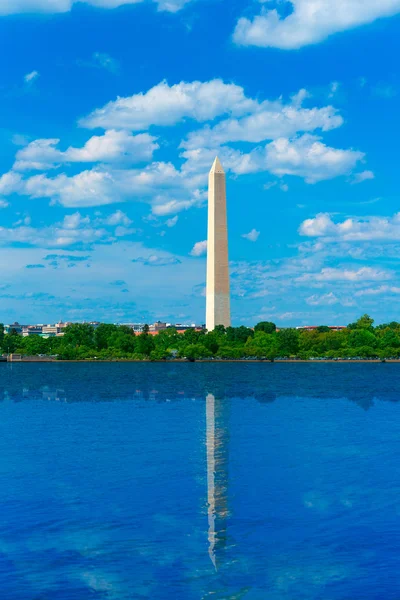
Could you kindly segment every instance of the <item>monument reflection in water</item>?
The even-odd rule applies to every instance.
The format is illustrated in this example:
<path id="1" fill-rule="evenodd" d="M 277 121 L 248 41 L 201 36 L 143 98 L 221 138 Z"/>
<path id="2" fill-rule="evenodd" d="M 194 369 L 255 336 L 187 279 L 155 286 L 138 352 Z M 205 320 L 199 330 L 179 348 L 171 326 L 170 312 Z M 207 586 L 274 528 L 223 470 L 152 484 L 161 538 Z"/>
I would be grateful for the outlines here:
<path id="1" fill-rule="evenodd" d="M 208 516 L 208 526 L 209 556 L 216 570 L 222 564 L 227 544 L 228 495 L 229 435 L 228 431 L 229 403 L 227 399 L 215 397 L 212 393 L 206 396 L 206 431 L 207 465 Z"/>

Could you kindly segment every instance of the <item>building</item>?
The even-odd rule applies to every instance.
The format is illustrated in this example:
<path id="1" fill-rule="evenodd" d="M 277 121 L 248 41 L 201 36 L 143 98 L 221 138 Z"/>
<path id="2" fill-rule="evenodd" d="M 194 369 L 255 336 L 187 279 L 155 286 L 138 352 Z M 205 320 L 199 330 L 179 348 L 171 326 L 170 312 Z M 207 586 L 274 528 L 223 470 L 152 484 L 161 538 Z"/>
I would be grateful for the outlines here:
<path id="1" fill-rule="evenodd" d="M 149 331 L 154 332 L 158 332 L 167 329 L 167 328 L 169 324 L 159 321 L 149 326 Z"/>
<path id="2" fill-rule="evenodd" d="M 36 335 L 41 335 L 42 333 L 43 325 L 29 325 L 27 326 L 22 326 L 22 336 L 24 337 L 28 337 Z"/>
<path id="3" fill-rule="evenodd" d="M 6 334 L 10 334 L 12 330 L 13 331 L 18 334 L 22 336 L 23 328 L 27 326 L 20 325 L 18 322 L 14 322 L 13 324 L 4 326 L 4 331 Z"/>
<path id="4" fill-rule="evenodd" d="M 320 326 L 303 326 L 301 327 L 297 327 L 296 329 L 300 331 L 313 331 L 317 330 Z M 347 329 L 347 327 L 345 326 L 328 326 L 331 331 L 341 331 Z"/>
<path id="5" fill-rule="evenodd" d="M 231 326 L 230 307 L 230 291 L 228 249 L 227 217 L 226 204 L 226 180 L 224 171 L 217 156 L 209 174 L 208 209 L 207 271 L 206 292 L 206 330 L 213 331 L 217 325 Z"/>

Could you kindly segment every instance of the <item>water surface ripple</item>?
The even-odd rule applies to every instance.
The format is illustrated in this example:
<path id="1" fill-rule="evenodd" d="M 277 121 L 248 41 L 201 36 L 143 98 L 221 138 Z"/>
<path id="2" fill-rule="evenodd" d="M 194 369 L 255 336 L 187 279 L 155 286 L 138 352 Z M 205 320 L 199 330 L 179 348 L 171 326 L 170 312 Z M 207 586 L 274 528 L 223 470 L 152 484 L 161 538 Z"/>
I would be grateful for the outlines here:
<path id="1" fill-rule="evenodd" d="M 0 364 L 0 597 L 5 600 L 164 600 L 231 599 L 272 600 L 400 600 L 400 403 L 400 365 L 396 364 L 108 363 L 50 364 Z"/>

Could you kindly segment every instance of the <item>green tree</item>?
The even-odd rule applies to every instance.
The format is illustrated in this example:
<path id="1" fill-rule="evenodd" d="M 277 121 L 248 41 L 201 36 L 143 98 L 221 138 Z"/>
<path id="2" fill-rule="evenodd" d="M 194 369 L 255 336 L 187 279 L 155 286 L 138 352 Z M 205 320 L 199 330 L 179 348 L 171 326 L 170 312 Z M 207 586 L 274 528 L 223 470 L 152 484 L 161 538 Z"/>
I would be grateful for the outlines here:
<path id="1" fill-rule="evenodd" d="M 226 329 L 224 325 L 217 325 L 214 330 L 215 333 L 220 337 L 221 337 L 225 336 L 226 332 Z"/>
<path id="2" fill-rule="evenodd" d="M 17 347 L 20 342 L 20 338 L 15 330 L 10 330 L 12 331 L 8 334 L 4 336 L 2 347 L 7 354 L 15 353 Z"/>
<path id="3" fill-rule="evenodd" d="M 142 355 L 146 356 L 150 356 L 151 352 L 155 349 L 155 344 L 152 336 L 145 331 L 138 336 L 136 336 L 136 352 Z"/>
<path id="4" fill-rule="evenodd" d="M 375 335 L 370 331 L 364 328 L 356 329 L 351 332 L 348 338 L 348 343 L 349 347 L 353 348 L 370 347 L 375 348 L 377 341 Z"/>
<path id="5" fill-rule="evenodd" d="M 254 331 L 251 329 L 244 326 L 238 327 L 230 327 L 226 328 L 226 341 L 236 343 L 242 344 L 246 343 L 247 339 L 254 336 Z"/>
<path id="6" fill-rule="evenodd" d="M 400 345 L 400 338 L 393 329 L 387 328 L 383 333 L 382 337 L 380 338 L 379 343 L 380 348 L 389 348 L 387 347 L 398 348 Z"/>
<path id="7" fill-rule="evenodd" d="M 184 356 L 190 360 L 194 360 L 198 359 L 207 358 L 212 356 L 212 352 L 202 344 L 192 344 L 183 348 L 180 355 Z"/>
<path id="8" fill-rule="evenodd" d="M 202 340 L 202 345 L 204 345 L 212 354 L 216 354 L 218 352 L 219 346 L 219 342 L 218 335 L 213 331 L 207 333 Z"/>
<path id="9" fill-rule="evenodd" d="M 135 336 L 130 333 L 126 333 L 122 328 L 117 328 L 117 330 L 112 334 L 108 340 L 108 347 L 118 350 L 126 354 L 134 353 L 136 349 L 137 345 Z"/>
<path id="10" fill-rule="evenodd" d="M 289 328 L 280 330 L 277 334 L 278 342 L 278 350 L 281 356 L 294 356 L 298 353 L 299 349 L 299 334 L 298 330 Z"/>
<path id="11" fill-rule="evenodd" d="M 110 338 L 114 333 L 118 332 L 118 326 L 111 324 L 101 324 L 94 330 L 94 339 L 95 345 L 98 350 L 106 349 L 108 347 Z"/>
<path id="12" fill-rule="evenodd" d="M 263 332 L 267 334 L 271 334 L 275 332 L 276 330 L 276 325 L 272 322 L 260 322 L 254 327 L 254 331 L 257 332 Z"/>
<path id="13" fill-rule="evenodd" d="M 355 323 L 352 323 L 348 325 L 348 329 L 354 330 L 355 329 L 363 329 L 372 331 L 373 327 L 374 319 L 373 319 L 367 314 L 365 314 L 359 318 Z"/>
<path id="14" fill-rule="evenodd" d="M 81 324 L 76 324 L 68 325 L 65 329 L 64 341 L 66 345 L 79 346 L 85 346 L 89 348 L 94 347 L 94 329 L 92 325 L 85 323 Z"/>

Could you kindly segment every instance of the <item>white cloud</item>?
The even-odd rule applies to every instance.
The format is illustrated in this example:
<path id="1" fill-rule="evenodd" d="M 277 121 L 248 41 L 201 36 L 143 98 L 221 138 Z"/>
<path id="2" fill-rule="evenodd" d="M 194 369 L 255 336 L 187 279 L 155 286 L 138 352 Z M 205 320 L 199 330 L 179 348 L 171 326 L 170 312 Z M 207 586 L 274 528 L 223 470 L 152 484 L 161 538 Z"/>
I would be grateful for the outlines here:
<path id="1" fill-rule="evenodd" d="M 128 227 L 132 222 L 125 213 L 120 210 L 117 210 L 106 218 L 104 222 L 105 224 L 113 226 L 122 225 L 126 227 Z"/>
<path id="2" fill-rule="evenodd" d="M 180 200 L 175 199 L 171 200 L 163 196 L 158 196 L 153 200 L 152 209 L 153 215 L 160 216 L 165 216 L 186 210 L 193 207 L 199 207 L 203 205 L 205 198 L 205 193 L 195 190 L 192 195 L 192 198 L 188 200 L 184 199 Z"/>
<path id="3" fill-rule="evenodd" d="M 369 170 L 365 170 L 365 171 L 358 173 L 355 174 L 352 181 L 353 184 L 358 184 L 363 182 L 367 180 L 371 180 L 375 178 L 375 176 L 373 172 Z"/>
<path id="4" fill-rule="evenodd" d="M 250 232 L 246 234 L 242 234 L 242 237 L 252 242 L 254 242 L 258 240 L 260 233 L 260 232 L 253 228 Z"/>
<path id="5" fill-rule="evenodd" d="M 304 236 L 311 237 L 320 237 L 324 238 L 328 241 L 372 241 L 376 240 L 385 241 L 396 241 L 400 240 L 400 213 L 397 213 L 391 217 L 381 217 L 377 216 L 365 217 L 357 217 L 349 218 L 336 224 L 328 213 L 320 213 L 314 218 L 305 220 L 300 226 L 299 233 Z"/>
<path id="6" fill-rule="evenodd" d="M 34 140 L 16 153 L 16 162 L 13 168 L 20 171 L 29 170 L 45 170 L 64 163 L 80 163 L 93 162 L 116 163 L 132 163 L 150 160 L 159 146 L 156 142 L 156 138 L 146 133 L 134 135 L 126 131 L 107 130 L 103 135 L 91 137 L 82 148 L 69 147 L 64 153 L 55 147 L 59 144 L 60 139 L 42 139 Z"/>
<path id="7" fill-rule="evenodd" d="M 131 262 L 141 263 L 147 266 L 157 267 L 161 267 L 180 264 L 182 262 L 176 257 L 170 257 L 154 255 L 151 255 L 147 257 L 138 257 Z"/>
<path id="8" fill-rule="evenodd" d="M 64 217 L 63 223 L 63 227 L 66 229 L 77 229 L 83 225 L 87 225 L 90 221 L 90 217 L 82 217 L 82 215 L 78 212 L 71 214 Z"/>
<path id="9" fill-rule="evenodd" d="M 299 230 L 300 235 L 311 237 L 316 237 L 323 236 L 333 230 L 334 224 L 331 219 L 329 214 L 325 213 L 320 213 L 314 218 L 305 220 L 301 224 Z"/>
<path id="10" fill-rule="evenodd" d="M 0 194 L 5 196 L 9 195 L 13 193 L 18 193 L 23 186 L 22 180 L 21 176 L 17 173 L 11 171 L 0 176 Z"/>
<path id="11" fill-rule="evenodd" d="M 32 84 L 39 76 L 40 75 L 38 71 L 35 70 L 29 73 L 24 76 L 24 81 L 28 84 Z"/>
<path id="12" fill-rule="evenodd" d="M 330 85 L 330 90 L 328 96 L 330 98 L 334 97 L 335 95 L 338 91 L 340 87 L 340 83 L 336 81 L 332 81 Z"/>
<path id="13" fill-rule="evenodd" d="M 206 240 L 195 243 L 190 253 L 193 256 L 199 257 L 207 253 L 207 241 Z"/>
<path id="14" fill-rule="evenodd" d="M 339 303 L 339 300 L 333 292 L 332 292 L 321 295 L 312 295 L 306 299 L 307 304 L 312 305 L 310 306 L 333 305 Z"/>
<path id="15" fill-rule="evenodd" d="M 307 273 L 297 278 L 297 281 L 302 282 L 308 281 L 321 282 L 334 281 L 338 282 L 343 281 L 354 282 L 378 280 L 386 280 L 392 278 L 392 273 L 384 270 L 371 267 L 362 267 L 358 269 L 342 268 L 334 268 L 328 267 L 323 269 L 318 273 Z"/>
<path id="16" fill-rule="evenodd" d="M 332 148 L 322 143 L 317 137 L 307 134 L 292 141 L 282 138 L 268 144 L 266 148 L 266 165 L 269 171 L 279 176 L 286 175 L 296 175 L 305 178 L 308 184 L 342 175 L 352 170 L 359 161 L 363 159 L 364 154 L 357 151 Z"/>
<path id="17" fill-rule="evenodd" d="M 97 242 L 106 242 L 111 240 L 110 233 L 103 229 L 99 228 L 73 228 L 65 227 L 62 223 L 51 227 L 37 228 L 26 226 L 21 226 L 13 228 L 8 228 L 0 227 L 0 245 L 9 245 L 15 243 L 23 244 L 45 248 L 63 248 L 78 244 L 91 244 Z"/>
<path id="18" fill-rule="evenodd" d="M 28 216 L 15 223 L 13 227 L 0 227 L 0 246 L 17 243 L 46 248 L 64 248 L 79 244 L 107 243 L 115 241 L 115 237 L 126 237 L 136 231 L 127 228 L 131 221 L 123 211 L 118 210 L 107 216 L 98 215 L 94 220 L 77 212 L 65 215 L 62 221 L 46 227 L 37 228 L 30 226 L 31 220 Z"/>
<path id="19" fill-rule="evenodd" d="M 325 0 L 289 0 L 294 10 L 287 17 L 282 17 L 276 9 L 270 10 L 263 7 L 260 14 L 251 19 L 244 18 L 239 19 L 234 34 L 234 39 L 236 43 L 244 45 L 253 45 L 263 47 L 274 47 L 284 49 L 294 49 L 320 42 L 333 34 L 340 32 L 365 24 L 370 23 L 379 18 L 392 16 L 400 12 L 400 0 L 337 0 L 333 1 Z"/>
<path id="20" fill-rule="evenodd" d="M 220 156 L 226 170 L 238 175 L 263 172 L 269 172 L 280 178 L 286 175 L 302 177 L 309 184 L 351 173 L 364 154 L 355 150 L 332 148 L 323 143 L 320 137 L 307 133 L 293 137 L 274 137 L 282 132 L 295 134 L 299 131 L 329 130 L 341 125 L 343 120 L 333 107 L 303 109 L 301 103 L 311 95 L 304 89 L 292 96 L 289 104 L 284 104 L 281 99 L 273 102 L 256 100 L 247 97 L 242 87 L 217 79 L 206 82 L 181 83 L 171 86 L 162 82 L 148 91 L 126 98 L 120 98 L 93 112 L 83 123 L 87 126 L 114 126 L 100 135 L 94 135 L 81 147 L 70 146 L 64 150 L 58 138 L 36 139 L 18 150 L 12 171 L 0 177 L 0 195 L 7 196 L 13 193 L 38 198 L 49 198 L 51 202 L 70 207 L 98 206 L 132 200 L 147 202 L 152 205 L 152 214 L 159 216 L 174 216 L 179 212 L 204 203 L 207 174 L 216 154 Z M 202 121 L 222 119 L 213 129 L 209 127 L 193 133 L 181 143 L 183 164 L 179 170 L 171 163 L 152 162 L 154 152 L 159 148 L 157 138 L 147 133 L 133 134 L 125 128 L 141 129 L 154 125 L 174 125 L 186 118 Z M 267 138 L 275 138 L 264 146 L 254 146 L 247 153 L 224 144 L 228 141 L 246 141 L 252 143 Z M 71 165 L 90 163 L 90 167 L 79 172 L 69 170 Z M 61 167 L 65 170 L 51 176 L 51 171 Z M 281 181 L 280 189 L 286 192 L 289 186 Z M 137 163 L 148 163 L 142 168 L 131 168 Z M 31 175 L 36 170 L 44 174 Z"/>
<path id="21" fill-rule="evenodd" d="M 132 5 L 141 2 L 145 0 L 0 0 L 0 16 L 7 15 L 25 13 L 62 13 L 69 12 L 75 4 L 82 2 L 92 6 L 107 9 L 112 9 L 127 5 Z M 152 0 L 158 4 L 158 9 L 170 12 L 176 12 L 185 6 L 190 0 Z"/>
<path id="22" fill-rule="evenodd" d="M 400 287 L 391 286 L 383 285 L 377 288 L 370 288 L 357 291 L 354 295 L 358 297 L 367 296 L 374 296 L 384 294 L 396 294 L 394 295 L 400 294 Z"/>
<path id="23" fill-rule="evenodd" d="M 87 117 L 81 120 L 81 125 L 90 128 L 100 127 L 106 129 L 112 128 L 136 130 L 145 130 L 152 125 L 169 126 L 176 124 L 186 118 L 194 119 L 201 122 L 214 119 L 218 116 L 226 114 L 242 115 L 254 106 L 254 101 L 247 98 L 244 94 L 243 88 L 234 84 L 225 84 L 221 79 L 215 79 L 208 82 L 195 81 L 190 83 L 183 82 L 170 86 L 164 81 L 155 86 L 146 92 L 123 98 L 119 98 L 94 111 Z"/>
<path id="24" fill-rule="evenodd" d="M 187 140 L 182 143 L 182 148 L 193 149 L 205 147 L 212 147 L 229 142 L 246 141 L 256 143 L 281 137 L 289 137 L 299 132 L 308 132 L 317 130 L 328 131 L 340 127 L 343 123 L 343 119 L 332 106 L 306 108 L 302 108 L 295 95 L 290 104 L 284 104 L 281 99 L 274 101 L 255 102 L 252 108 L 251 114 L 240 118 L 230 118 L 222 121 L 213 128 L 207 126 L 201 130 L 190 133 Z"/>
<path id="25" fill-rule="evenodd" d="M 166 224 L 166 226 L 170 228 L 174 227 L 177 223 L 179 218 L 177 214 L 176 216 L 167 220 L 165 224 Z"/>
<path id="26" fill-rule="evenodd" d="M 290 175 L 303 177 L 307 183 L 314 183 L 349 173 L 364 156 L 364 153 L 353 150 L 339 149 L 330 147 L 321 142 L 319 137 L 306 134 L 293 140 L 280 138 L 268 144 L 263 148 L 257 148 L 249 154 L 239 156 L 232 168 L 235 173 L 240 174 L 268 171 L 280 177 Z"/>
<path id="27" fill-rule="evenodd" d="M 364 157 L 364 153 L 350 149 L 338 149 L 327 146 L 316 136 L 306 134 L 293 139 L 280 138 L 271 142 L 264 147 L 259 146 L 247 154 L 226 146 L 217 149 L 209 148 L 201 148 L 194 150 L 185 150 L 181 156 L 187 160 L 182 167 L 182 173 L 202 173 L 202 178 L 198 182 L 199 186 L 206 181 L 207 170 L 217 152 L 225 169 L 239 175 L 261 172 L 269 172 L 279 177 L 290 175 L 302 177 L 309 183 L 314 183 L 350 173 L 354 168 Z"/>
<path id="28" fill-rule="evenodd" d="M 67 207 L 97 206 L 126 201 L 135 198 L 145 199 L 149 202 L 153 202 L 153 198 L 159 188 L 172 188 L 177 187 L 177 191 L 183 193 L 186 183 L 179 172 L 169 163 L 152 163 L 142 170 L 138 169 L 112 169 L 102 168 L 83 171 L 72 177 L 62 173 L 50 179 L 45 173 L 23 179 L 20 174 L 12 171 L 0 177 L 0 195 L 9 195 L 13 193 L 17 193 L 35 198 L 48 198 Z M 186 206 L 181 206 L 180 210 L 187 208 L 199 199 L 195 198 Z M 157 214 L 170 214 L 165 207 L 165 211 Z M 171 212 L 177 212 L 177 206 L 174 210 L 171 204 Z"/>

